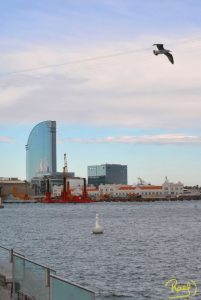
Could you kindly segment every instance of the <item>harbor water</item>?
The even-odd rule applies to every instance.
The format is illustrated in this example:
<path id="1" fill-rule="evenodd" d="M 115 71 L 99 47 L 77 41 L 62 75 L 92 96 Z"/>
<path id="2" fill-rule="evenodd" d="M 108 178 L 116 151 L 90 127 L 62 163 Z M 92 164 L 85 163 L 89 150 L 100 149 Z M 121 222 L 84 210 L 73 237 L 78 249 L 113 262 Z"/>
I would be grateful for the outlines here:
<path id="1" fill-rule="evenodd" d="M 164 284 L 173 277 L 182 285 L 189 283 L 190 288 L 181 293 L 185 294 L 190 293 L 190 299 L 200 299 L 201 265 L 200 261 L 201 255 L 200 247 L 201 241 L 201 201 L 181 201 L 167 202 L 135 203 L 106 203 L 84 204 L 7 204 L 0 211 L 0 244 L 8 248 L 13 248 L 17 251 L 22 253 L 33 260 L 46 265 L 56 270 L 58 275 L 95 291 L 97 300 L 128 300 L 132 299 L 141 300 L 145 299 L 162 300 L 168 299 L 170 295 L 179 296 L 179 289 L 171 291 L 171 287 Z M 95 213 L 99 214 L 101 224 L 104 228 L 104 233 L 99 235 L 91 234 L 95 224 Z"/>

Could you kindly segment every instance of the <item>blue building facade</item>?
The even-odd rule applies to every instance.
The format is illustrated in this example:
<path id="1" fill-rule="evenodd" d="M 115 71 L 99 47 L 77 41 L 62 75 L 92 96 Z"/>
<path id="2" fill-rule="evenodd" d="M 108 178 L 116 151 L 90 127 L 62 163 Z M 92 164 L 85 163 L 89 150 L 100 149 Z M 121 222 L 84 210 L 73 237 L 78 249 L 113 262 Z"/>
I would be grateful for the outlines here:
<path id="1" fill-rule="evenodd" d="M 56 160 L 56 121 L 43 121 L 35 126 L 30 133 L 26 147 L 26 180 L 30 182 L 34 177 L 42 177 L 46 175 L 50 175 L 57 171 Z"/>

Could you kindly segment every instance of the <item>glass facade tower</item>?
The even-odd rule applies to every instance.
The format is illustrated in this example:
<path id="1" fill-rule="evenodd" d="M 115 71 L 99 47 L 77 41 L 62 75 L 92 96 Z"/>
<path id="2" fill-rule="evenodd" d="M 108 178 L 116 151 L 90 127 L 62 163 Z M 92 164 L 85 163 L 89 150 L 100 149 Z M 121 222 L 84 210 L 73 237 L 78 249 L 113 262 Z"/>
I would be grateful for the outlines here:
<path id="1" fill-rule="evenodd" d="M 98 186 L 101 184 L 127 184 L 127 167 L 126 165 L 112 164 L 102 164 L 104 165 L 100 165 L 88 166 L 88 184 L 92 184 L 96 186 Z"/>
<path id="2" fill-rule="evenodd" d="M 56 121 L 45 121 L 36 125 L 32 130 L 29 136 L 28 141 L 26 146 L 26 179 L 30 182 L 33 177 L 41 177 L 45 175 L 50 175 L 56 172 Z"/>

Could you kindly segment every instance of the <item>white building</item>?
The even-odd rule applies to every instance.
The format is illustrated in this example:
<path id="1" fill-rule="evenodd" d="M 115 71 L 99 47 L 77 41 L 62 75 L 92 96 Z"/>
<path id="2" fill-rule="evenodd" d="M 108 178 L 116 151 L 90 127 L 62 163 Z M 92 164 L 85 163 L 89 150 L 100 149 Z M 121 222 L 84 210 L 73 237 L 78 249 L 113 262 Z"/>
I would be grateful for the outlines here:
<path id="1" fill-rule="evenodd" d="M 108 184 L 104 185 L 103 184 L 99 185 L 99 192 L 100 198 L 105 196 L 105 197 L 120 198 L 126 198 L 130 196 L 132 196 L 136 194 L 135 189 L 136 191 L 136 187 L 135 186 L 125 185 Z"/>
<path id="2" fill-rule="evenodd" d="M 182 183 L 181 182 L 173 183 L 169 181 L 167 177 L 165 177 L 165 181 L 162 186 L 164 196 L 169 197 L 176 197 L 184 194 L 184 187 Z"/>
<path id="3" fill-rule="evenodd" d="M 135 186 L 130 185 L 110 184 L 102 184 L 97 188 L 92 185 L 87 187 L 87 193 L 90 198 L 98 200 L 102 199 L 121 198 L 131 198 L 139 195 L 143 198 L 156 198 L 160 199 L 172 197 L 177 197 L 183 195 L 184 191 L 183 184 L 180 182 L 175 183 L 169 182 L 166 176 L 165 182 L 161 185 L 154 185 L 143 183 L 141 183 Z M 74 195 L 81 195 L 83 191 L 83 179 L 69 179 L 71 193 Z M 54 185 L 53 188 L 53 196 L 60 196 L 64 186 L 58 186 Z"/>
<path id="4" fill-rule="evenodd" d="M 135 195 L 139 195 L 143 198 L 158 198 L 177 197 L 181 195 L 183 195 L 184 191 L 183 184 L 180 182 L 175 183 L 169 182 L 169 181 L 166 176 L 165 182 L 161 185 L 157 185 L 145 184 L 147 183 L 141 181 L 138 185 L 134 186 L 130 185 L 122 185 L 110 184 L 102 185 L 104 184 L 99 185 L 99 188 L 91 191 L 91 195 L 94 195 L 95 198 L 127 198 L 131 197 Z"/>
<path id="5" fill-rule="evenodd" d="M 163 198 L 164 196 L 162 186 L 150 185 L 141 185 L 136 187 L 136 193 L 140 195 L 141 195 L 142 198 Z"/>

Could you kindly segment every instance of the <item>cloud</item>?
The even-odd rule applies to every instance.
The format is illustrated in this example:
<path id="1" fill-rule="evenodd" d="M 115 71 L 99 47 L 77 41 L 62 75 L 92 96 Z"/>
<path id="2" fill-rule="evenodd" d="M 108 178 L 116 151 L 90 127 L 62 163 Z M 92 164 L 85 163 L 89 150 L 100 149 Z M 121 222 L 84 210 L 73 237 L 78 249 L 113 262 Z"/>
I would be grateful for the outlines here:
<path id="1" fill-rule="evenodd" d="M 12 143 L 15 143 L 15 140 L 9 137 L 5 136 L 0 136 L 0 143 L 10 143 L 8 144 Z"/>
<path id="2" fill-rule="evenodd" d="M 0 86 L 1 104 L 1 110 L 9 108 L 15 107 L 15 105 L 19 105 L 21 99 L 27 95 L 32 91 L 34 90 L 34 87 L 11 87 L 1 88 Z"/>
<path id="3" fill-rule="evenodd" d="M 162 135 L 130 136 L 111 136 L 100 138 L 88 138 L 84 139 L 80 138 L 71 138 L 61 139 L 60 142 L 62 143 L 66 142 L 77 143 L 111 143 L 138 144 L 150 145 L 154 144 L 165 145 L 200 145 L 201 143 L 201 136 L 188 135 L 174 134 L 164 134 Z"/>
<path id="4" fill-rule="evenodd" d="M 1 73 L 69 62 L 66 65 L 0 77 L 0 97 L 2 105 L 0 113 L 0 122 L 37 122 L 42 120 L 51 119 L 71 124 L 88 124 L 92 126 L 117 126 L 141 128 L 162 128 L 170 130 L 181 128 L 201 128 L 200 118 L 201 110 L 201 78 L 200 74 L 201 64 L 200 54 L 201 48 L 201 41 L 197 40 L 192 42 L 175 40 L 166 45 L 173 51 L 175 59 L 175 65 L 171 65 L 165 56 L 153 56 L 151 45 L 148 50 L 146 46 L 161 39 L 154 37 L 147 37 L 142 41 L 105 44 L 96 48 L 85 48 L 74 51 L 68 51 L 64 48 L 42 46 L 23 51 L 11 52 L 4 55 Z M 72 62 L 132 50 L 133 53 L 88 61 L 69 64 Z"/>

